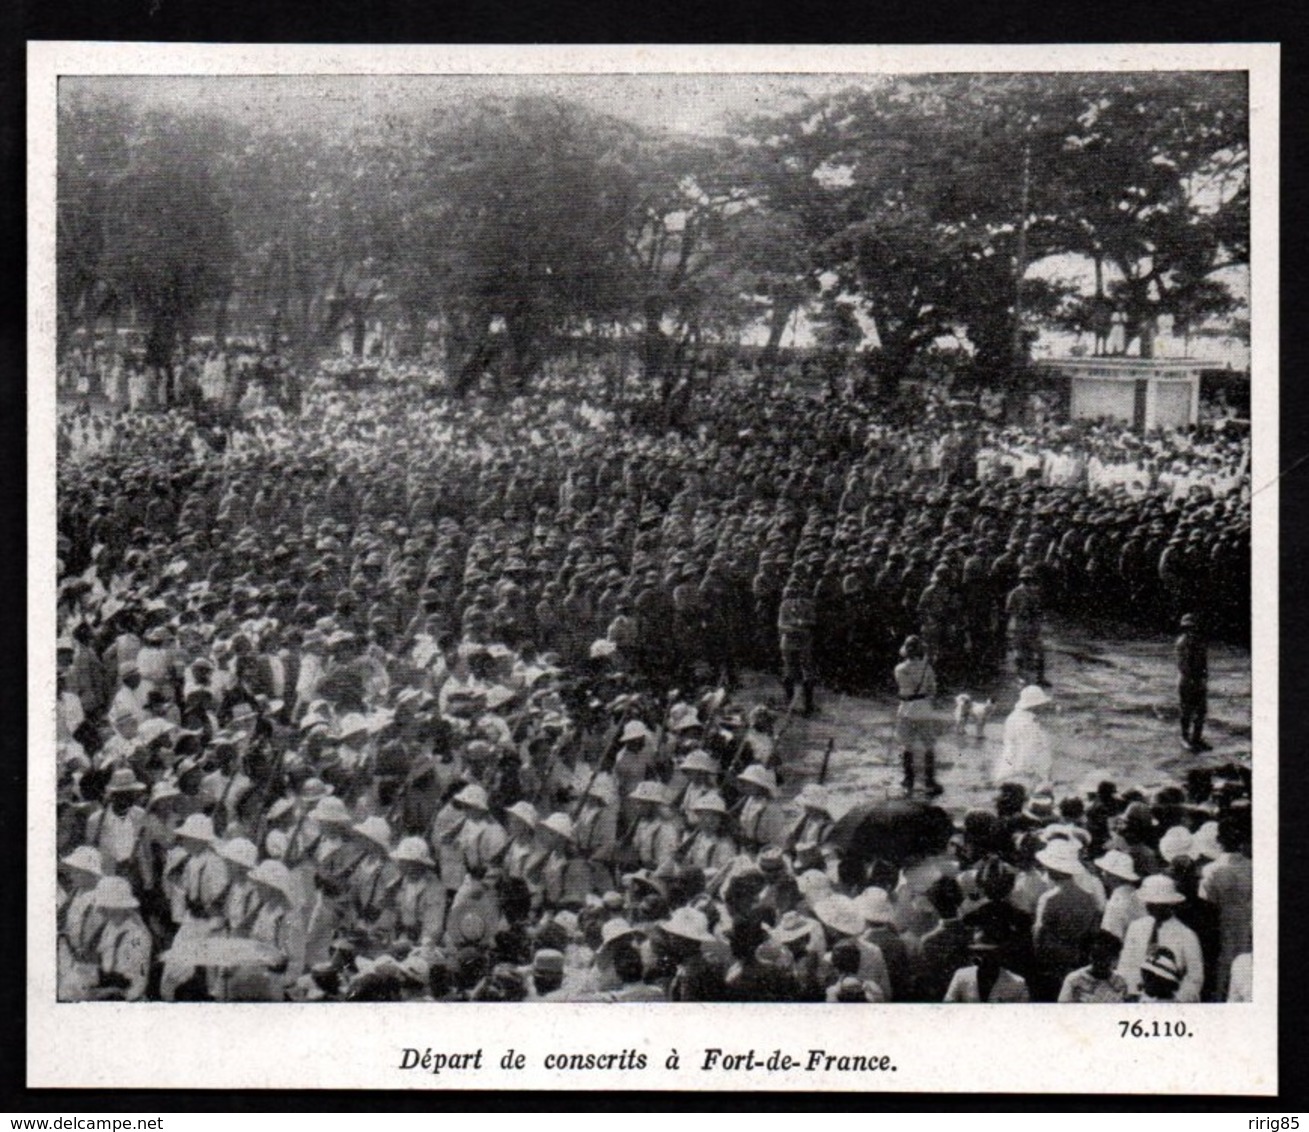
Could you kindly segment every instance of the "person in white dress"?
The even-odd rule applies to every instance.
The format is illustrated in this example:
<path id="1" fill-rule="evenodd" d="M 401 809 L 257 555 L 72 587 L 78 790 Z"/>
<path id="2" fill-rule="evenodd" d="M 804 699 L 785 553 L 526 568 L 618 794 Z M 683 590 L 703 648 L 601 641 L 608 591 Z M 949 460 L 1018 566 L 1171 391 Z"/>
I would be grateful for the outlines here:
<path id="1" fill-rule="evenodd" d="M 1005 721 L 1001 753 L 993 769 L 993 783 L 1020 782 L 1032 789 L 1052 782 L 1055 753 L 1055 737 L 1048 725 L 1048 718 L 1053 710 L 1053 699 L 1040 685 L 1028 685 L 1022 689 L 1017 704 Z"/>

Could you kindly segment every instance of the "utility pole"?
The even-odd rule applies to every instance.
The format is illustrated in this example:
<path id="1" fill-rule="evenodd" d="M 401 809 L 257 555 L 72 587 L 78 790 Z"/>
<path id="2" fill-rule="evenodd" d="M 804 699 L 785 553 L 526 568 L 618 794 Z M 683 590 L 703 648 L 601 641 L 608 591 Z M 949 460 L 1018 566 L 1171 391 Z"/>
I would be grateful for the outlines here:
<path id="1" fill-rule="evenodd" d="M 1030 192 L 1031 154 L 1030 132 L 1031 124 L 1029 119 L 1024 145 L 1020 195 L 1020 208 L 1015 261 L 1014 296 L 1014 316 L 1012 350 L 1012 362 L 1016 372 L 1023 364 L 1022 303 L 1022 290 L 1027 258 L 1027 234 Z"/>

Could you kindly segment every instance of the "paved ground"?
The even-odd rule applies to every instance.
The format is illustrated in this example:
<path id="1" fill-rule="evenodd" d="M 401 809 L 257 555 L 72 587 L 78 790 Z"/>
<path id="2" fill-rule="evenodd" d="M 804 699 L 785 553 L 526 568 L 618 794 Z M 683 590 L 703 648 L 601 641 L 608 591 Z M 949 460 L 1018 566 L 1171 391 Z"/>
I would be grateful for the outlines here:
<path id="1" fill-rule="evenodd" d="M 1205 733 L 1215 750 L 1203 756 L 1192 755 L 1180 746 L 1171 638 L 1121 636 L 1112 625 L 1103 633 L 1090 633 L 1063 623 L 1047 631 L 1047 677 L 1059 711 L 1053 724 L 1059 739 L 1054 774 L 1057 794 L 1075 791 L 1089 778 L 1110 778 L 1121 787 L 1149 787 L 1180 779 L 1191 766 L 1249 761 L 1251 746 L 1251 676 L 1249 651 L 1219 644 L 1210 645 L 1209 721 Z M 834 741 L 826 781 L 836 809 L 900 793 L 900 753 L 890 740 L 895 702 L 890 694 L 870 699 L 819 691 L 820 712 L 810 721 L 794 715 L 782 744 L 792 772 L 783 795 L 790 798 L 803 782 L 817 778 L 828 741 Z M 955 815 L 977 806 L 990 807 L 994 792 L 987 778 L 1000 749 L 1004 718 L 1018 697 L 1019 683 L 1011 675 L 986 688 L 971 690 L 980 700 L 992 695 L 996 707 L 981 739 L 955 735 L 951 722 L 938 746 L 938 776 L 946 791 L 939 802 Z M 779 695 L 774 680 L 752 675 L 741 692 L 743 698 Z M 938 701 L 943 719 L 953 712 L 953 696 Z"/>

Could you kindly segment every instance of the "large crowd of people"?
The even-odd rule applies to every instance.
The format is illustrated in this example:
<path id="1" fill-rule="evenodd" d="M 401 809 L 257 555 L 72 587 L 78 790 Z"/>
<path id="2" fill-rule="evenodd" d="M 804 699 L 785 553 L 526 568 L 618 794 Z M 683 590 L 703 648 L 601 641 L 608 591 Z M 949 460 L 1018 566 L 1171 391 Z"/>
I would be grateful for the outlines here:
<path id="1" fill-rule="evenodd" d="M 914 663 L 932 671 L 933 692 L 979 687 L 1012 662 L 1040 694 L 1042 611 L 1050 608 L 1174 629 L 1182 612 L 1199 611 L 1208 631 L 1239 636 L 1249 614 L 1248 442 L 1216 431 L 1137 437 L 1119 426 L 962 424 L 928 413 L 907 427 L 856 401 L 729 384 L 698 401 L 692 428 L 650 432 L 581 394 L 456 400 L 390 380 L 354 389 L 321 374 L 285 405 L 250 399 L 236 424 L 189 408 L 111 415 L 73 410 L 60 419 L 57 776 L 60 886 L 59 989 L 62 999 L 713 1001 L 1216 1001 L 1248 995 L 1251 922 L 1249 774 L 1243 767 L 1207 768 L 1149 795 L 1110 784 L 1056 799 L 1044 782 L 997 781 L 995 807 L 924 827 L 912 844 L 854 853 L 837 804 L 786 762 L 784 734 L 791 712 L 822 710 L 816 688 L 898 690 L 903 708 L 927 694 Z M 780 675 L 780 703 L 743 702 L 738 678 L 746 668 Z"/>

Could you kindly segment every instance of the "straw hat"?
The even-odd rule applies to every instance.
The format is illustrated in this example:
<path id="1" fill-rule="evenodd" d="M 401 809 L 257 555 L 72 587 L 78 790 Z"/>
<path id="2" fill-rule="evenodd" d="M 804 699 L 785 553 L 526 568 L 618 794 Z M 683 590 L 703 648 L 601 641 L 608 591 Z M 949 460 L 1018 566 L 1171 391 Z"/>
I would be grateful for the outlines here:
<path id="1" fill-rule="evenodd" d="M 1111 850 L 1095 861 L 1095 866 L 1102 871 L 1119 878 L 1131 882 L 1137 882 L 1140 878 L 1135 869 L 1133 860 L 1129 854 L 1121 850 Z"/>
<path id="2" fill-rule="evenodd" d="M 840 895 L 830 895 L 818 901 L 814 908 L 814 913 L 821 923 L 840 935 L 853 937 L 862 933 L 866 925 L 865 917 L 854 899 Z"/>
<path id="3" fill-rule="evenodd" d="M 1172 878 L 1163 874 L 1154 874 L 1143 879 L 1138 891 L 1138 897 L 1143 905 L 1172 905 L 1184 903 L 1186 899 L 1177 890 Z"/>
<path id="4" fill-rule="evenodd" d="M 420 863 L 435 868 L 435 862 L 432 857 L 428 843 L 420 836 L 409 836 L 402 839 L 391 855 L 392 859 L 401 862 L 411 862 Z"/>
<path id="5" fill-rule="evenodd" d="M 702 943 L 712 943 L 717 941 L 710 931 L 706 914 L 698 909 L 682 906 L 675 910 L 668 919 L 660 922 L 659 926 L 665 933 L 689 940 Z"/>
<path id="6" fill-rule="evenodd" d="M 94 891 L 94 903 L 99 908 L 115 910 L 134 910 L 139 907 L 139 903 L 133 894 L 129 882 L 124 878 L 113 876 L 105 876 L 99 880 Z"/>

